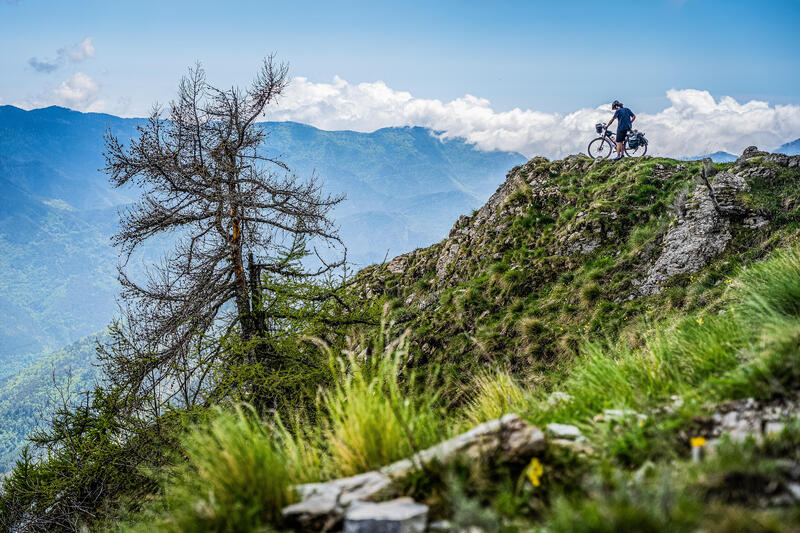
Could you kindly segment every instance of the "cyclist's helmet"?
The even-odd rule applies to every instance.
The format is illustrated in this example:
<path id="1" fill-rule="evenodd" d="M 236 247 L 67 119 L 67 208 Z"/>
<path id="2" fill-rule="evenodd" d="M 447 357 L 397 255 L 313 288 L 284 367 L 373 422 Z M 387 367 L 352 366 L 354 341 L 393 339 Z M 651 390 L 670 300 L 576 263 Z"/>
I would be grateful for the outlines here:
<path id="1" fill-rule="evenodd" d="M 612 104 L 612 110 L 615 110 L 620 107 L 623 107 L 623 104 L 617 100 L 615 100 Z"/>

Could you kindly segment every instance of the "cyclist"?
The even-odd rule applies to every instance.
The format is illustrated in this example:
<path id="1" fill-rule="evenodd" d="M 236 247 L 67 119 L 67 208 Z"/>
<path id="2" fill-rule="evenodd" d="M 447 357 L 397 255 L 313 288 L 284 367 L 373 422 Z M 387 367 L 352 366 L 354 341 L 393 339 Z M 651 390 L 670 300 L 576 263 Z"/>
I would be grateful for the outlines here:
<path id="1" fill-rule="evenodd" d="M 612 105 L 612 110 L 616 112 L 606 126 L 606 130 L 616 118 L 618 121 L 618 127 L 616 137 L 616 146 L 617 156 L 614 160 L 619 160 L 624 157 L 623 154 L 623 148 L 626 137 L 632 128 L 632 124 L 636 117 L 634 113 L 629 109 L 624 107 L 622 103 L 617 100 L 615 100 Z"/>

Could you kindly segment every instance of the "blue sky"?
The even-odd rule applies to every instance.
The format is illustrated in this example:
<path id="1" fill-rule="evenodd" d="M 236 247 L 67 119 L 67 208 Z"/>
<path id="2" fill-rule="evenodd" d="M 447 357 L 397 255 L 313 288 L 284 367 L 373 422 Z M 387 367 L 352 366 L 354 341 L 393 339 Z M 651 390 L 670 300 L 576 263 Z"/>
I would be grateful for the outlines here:
<path id="1" fill-rule="evenodd" d="M 319 2 L 195 1 L 79 2 L 28 0 L 0 0 L 0 103 L 34 107 L 53 103 L 126 115 L 142 115 L 154 101 L 166 102 L 173 94 L 179 76 L 196 60 L 202 61 L 212 81 L 223 85 L 247 83 L 262 56 L 272 51 L 291 64 L 291 75 L 307 79 L 309 83 L 329 84 L 337 77 L 351 85 L 381 81 L 391 90 L 412 95 L 416 99 L 450 102 L 468 95 L 487 100 L 496 114 L 518 109 L 565 116 L 582 108 L 594 108 L 618 97 L 637 112 L 658 113 L 673 104 L 666 91 L 689 89 L 706 91 L 717 100 L 727 95 L 741 104 L 755 99 L 773 106 L 800 105 L 800 1 L 752 1 L 652 0 L 637 2 L 432 2 Z M 52 66 L 50 72 L 36 71 L 30 59 Z M 90 38 L 91 54 L 74 47 Z"/>

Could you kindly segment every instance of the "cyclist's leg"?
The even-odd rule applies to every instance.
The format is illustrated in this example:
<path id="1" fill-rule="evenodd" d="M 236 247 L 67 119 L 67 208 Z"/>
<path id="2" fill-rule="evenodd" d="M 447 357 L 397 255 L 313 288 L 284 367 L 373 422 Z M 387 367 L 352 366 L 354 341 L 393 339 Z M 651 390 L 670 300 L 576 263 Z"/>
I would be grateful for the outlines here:
<path id="1" fill-rule="evenodd" d="M 616 144 L 617 158 L 621 158 L 623 153 L 624 143 L 626 139 L 628 131 L 627 129 L 618 129 L 617 133 L 616 138 L 617 143 Z"/>

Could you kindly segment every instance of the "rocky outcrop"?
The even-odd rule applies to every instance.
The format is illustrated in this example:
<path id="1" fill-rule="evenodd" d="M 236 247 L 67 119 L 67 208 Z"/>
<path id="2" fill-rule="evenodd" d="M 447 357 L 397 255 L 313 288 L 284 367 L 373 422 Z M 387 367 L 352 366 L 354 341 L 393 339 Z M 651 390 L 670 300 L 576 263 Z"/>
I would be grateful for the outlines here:
<path id="1" fill-rule="evenodd" d="M 800 166 L 800 157 L 763 152 L 752 146 L 747 148 L 730 171 L 722 172 L 715 175 L 709 186 L 699 184 L 679 211 L 676 221 L 663 238 L 661 254 L 649 270 L 639 290 L 639 295 L 648 295 L 660 292 L 665 281 L 676 275 L 697 272 L 708 264 L 716 256 L 724 251 L 732 239 L 731 222 L 740 222 L 745 228 L 758 229 L 770 223 L 762 214 L 749 211 L 740 198 L 740 193 L 750 191 L 748 180 L 756 179 L 769 180 L 778 174 L 776 167 L 794 168 Z"/>
<path id="2" fill-rule="evenodd" d="M 379 470 L 326 482 L 301 485 L 296 487 L 300 501 L 283 509 L 283 517 L 289 525 L 303 531 L 338 531 L 344 521 L 346 532 L 384 531 L 389 532 L 424 531 L 424 518 L 422 529 L 416 529 L 422 517 L 427 517 L 427 510 L 409 500 L 399 499 L 377 505 L 373 504 L 397 496 L 397 483 L 415 470 L 425 469 L 435 465 L 446 465 L 458 458 L 489 460 L 499 463 L 523 462 L 546 447 L 545 437 L 541 430 L 529 424 L 513 413 L 482 424 L 466 432 L 420 452 L 411 457 L 388 465 Z M 364 502 L 373 502 L 370 506 Z"/>
<path id="3" fill-rule="evenodd" d="M 410 312 L 435 311 L 439 306 L 438 295 L 462 282 L 480 276 L 493 261 L 501 262 L 507 249 L 537 246 L 540 260 L 510 265 L 511 269 L 539 267 L 543 276 L 569 269 L 586 261 L 582 257 L 623 244 L 630 234 L 631 213 L 653 209 L 658 194 L 651 195 L 651 205 L 634 195 L 643 189 L 630 188 L 632 204 L 620 206 L 619 197 L 599 197 L 590 204 L 575 201 L 575 184 L 593 186 L 600 178 L 615 181 L 622 188 L 637 180 L 662 190 L 678 181 L 688 182 L 697 168 L 688 163 L 648 162 L 648 157 L 634 164 L 627 162 L 615 165 L 596 161 L 582 155 L 574 155 L 557 162 L 538 157 L 512 170 L 485 205 L 471 215 L 460 216 L 443 242 L 396 257 L 389 263 L 364 269 L 357 284 L 359 294 L 368 298 L 387 293 L 402 293 L 403 302 Z M 630 264 L 634 277 L 626 288 L 627 294 L 615 296 L 614 302 L 659 293 L 672 276 L 697 272 L 723 253 L 740 230 L 757 229 L 768 225 L 770 220 L 765 211 L 747 209 L 743 196 L 755 182 L 761 187 L 777 178 L 786 179 L 781 167 L 792 169 L 800 168 L 800 157 L 766 153 L 750 146 L 736 162 L 721 172 L 709 161 L 703 168 L 704 181 L 697 181 L 691 191 L 679 193 L 673 220 L 666 232 L 647 244 Z M 547 223 L 532 228 L 530 242 L 521 242 L 521 230 L 513 227 L 520 218 L 535 217 L 538 212 L 554 223 L 546 229 Z M 782 207 L 787 210 L 794 209 L 794 200 L 786 198 Z M 552 236 L 538 241 L 533 237 L 548 233 Z M 565 186 L 565 177 L 569 177 L 571 185 Z M 606 192 L 613 194 L 614 186 Z"/>
<path id="4" fill-rule="evenodd" d="M 747 183 L 742 178 L 724 171 L 713 178 L 712 182 L 713 192 L 704 184 L 698 185 L 681 210 L 675 223 L 667 232 L 662 241 L 662 252 L 648 273 L 640 289 L 640 295 L 650 295 L 660 291 L 664 282 L 675 275 L 696 272 L 708 264 L 712 258 L 724 251 L 731 239 L 730 221 L 733 216 L 740 216 L 744 214 L 735 199 L 737 193 L 749 190 Z"/>
<path id="5" fill-rule="evenodd" d="M 422 533 L 426 530 L 428 511 L 428 507 L 415 502 L 410 498 L 396 498 L 398 499 L 380 503 L 358 502 L 353 503 L 347 511 L 345 518 L 344 533 Z"/>
<path id="6" fill-rule="evenodd" d="M 705 421 L 706 427 L 704 434 L 709 440 L 710 445 L 714 446 L 717 440 L 721 435 L 725 434 L 735 441 L 743 441 L 748 438 L 752 438 L 759 442 L 766 438 L 779 434 L 790 420 L 800 418 L 800 399 L 783 398 L 778 402 L 761 402 L 751 398 L 745 398 L 718 406 L 710 419 Z"/>

